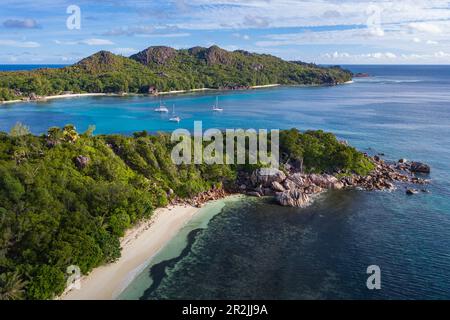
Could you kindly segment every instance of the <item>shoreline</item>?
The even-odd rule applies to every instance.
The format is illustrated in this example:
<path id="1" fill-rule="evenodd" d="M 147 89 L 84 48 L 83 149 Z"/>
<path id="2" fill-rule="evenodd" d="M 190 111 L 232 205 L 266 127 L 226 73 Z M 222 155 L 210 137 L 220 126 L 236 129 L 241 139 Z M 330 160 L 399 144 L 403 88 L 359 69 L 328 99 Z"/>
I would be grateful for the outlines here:
<path id="1" fill-rule="evenodd" d="M 55 95 L 39 97 L 38 99 L 34 100 L 16 100 L 0 101 L 0 105 L 7 104 L 21 103 L 38 102 L 44 102 L 48 100 L 50 100 L 68 98 L 90 97 L 97 96 L 120 96 L 119 94 L 111 93 L 78 93 L 76 94 L 69 94 Z"/>
<path id="2" fill-rule="evenodd" d="M 50 100 L 68 98 L 92 97 L 99 96 L 114 96 L 118 97 L 129 96 L 148 96 L 152 97 L 160 95 L 164 95 L 179 94 L 196 92 L 215 91 L 243 91 L 259 89 L 272 88 L 283 86 L 280 84 L 269 84 L 267 85 L 261 85 L 251 86 L 246 89 L 238 90 L 227 90 L 212 88 L 201 88 L 185 90 L 176 90 L 160 92 L 155 95 L 150 94 L 128 93 L 121 94 L 117 93 L 76 93 L 46 96 L 40 97 L 35 100 L 20 100 L 22 99 L 4 101 L 0 101 L 0 105 L 13 104 L 17 103 L 40 102 L 44 102 Z M 341 84 L 348 84 L 353 83 L 353 81 L 349 81 Z"/>
<path id="3" fill-rule="evenodd" d="M 115 262 L 100 266 L 91 271 L 88 275 L 82 276 L 80 280 L 81 290 L 72 289 L 64 292 L 55 299 L 62 300 L 111 300 L 116 298 L 146 266 L 153 257 L 196 215 L 201 208 L 194 207 L 189 205 L 176 205 L 163 208 L 156 209 L 151 218 L 143 222 L 128 230 L 125 235 L 121 240 L 121 257 Z"/>

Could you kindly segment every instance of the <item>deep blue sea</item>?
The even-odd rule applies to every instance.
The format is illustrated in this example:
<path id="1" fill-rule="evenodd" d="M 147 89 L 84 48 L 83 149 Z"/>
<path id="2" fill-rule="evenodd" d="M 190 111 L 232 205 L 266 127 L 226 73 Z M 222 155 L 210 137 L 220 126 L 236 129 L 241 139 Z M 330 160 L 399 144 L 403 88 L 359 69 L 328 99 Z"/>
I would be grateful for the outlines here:
<path id="1" fill-rule="evenodd" d="M 365 152 L 374 153 L 383 152 L 387 161 L 405 158 L 426 162 L 432 166 L 430 192 L 407 197 L 403 188 L 391 192 L 338 191 L 325 194 L 310 207 L 304 209 L 282 208 L 266 200 L 244 199 L 226 204 L 209 222 L 206 228 L 193 230 L 182 253 L 174 259 L 159 262 L 156 268 L 144 269 L 143 274 L 158 280 L 127 297 L 147 299 L 175 298 L 198 299 L 242 298 L 255 299 L 435 299 L 450 298 L 450 66 L 348 66 L 353 72 L 368 72 L 373 77 L 355 79 L 354 83 L 333 87 L 285 87 L 247 91 L 189 94 L 164 97 L 164 102 L 170 108 L 175 103 L 177 113 L 183 120 L 178 124 L 170 123 L 166 115 L 161 116 L 152 110 L 159 104 L 159 97 L 91 97 L 6 105 L 0 106 L 0 131 L 7 131 L 18 121 L 25 123 L 35 133 L 43 133 L 50 126 L 72 123 L 82 132 L 91 124 L 96 125 L 96 133 L 131 133 L 138 130 L 165 131 L 181 128 L 192 129 L 194 120 L 202 120 L 204 128 L 277 128 L 322 129 L 333 133 Z M 366 288 L 367 267 L 374 264 L 381 268 L 382 290 L 371 291 Z M 224 111 L 220 114 L 213 114 L 210 109 L 217 94 Z"/>
<path id="2" fill-rule="evenodd" d="M 9 64 L 5 65 L 0 65 L 0 71 L 26 71 L 43 68 L 61 68 L 66 66 L 67 65 L 57 64 L 49 64 L 45 65 L 39 64 Z"/>

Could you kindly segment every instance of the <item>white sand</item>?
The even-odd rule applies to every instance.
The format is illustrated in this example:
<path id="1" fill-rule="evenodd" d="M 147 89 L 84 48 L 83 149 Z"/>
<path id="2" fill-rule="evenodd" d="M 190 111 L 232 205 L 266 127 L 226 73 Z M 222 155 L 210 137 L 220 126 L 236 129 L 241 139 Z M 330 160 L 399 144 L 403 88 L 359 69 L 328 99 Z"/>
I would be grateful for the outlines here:
<path id="1" fill-rule="evenodd" d="M 47 96 L 40 97 L 36 100 L 20 100 L 0 101 L 0 105 L 1 104 L 22 103 L 27 102 L 46 101 L 47 100 L 67 98 L 73 98 L 95 96 L 121 96 L 120 94 L 108 93 L 80 93 L 78 94 L 66 94 Z M 197 88 L 199 89 L 181 90 L 176 90 L 163 92 L 159 92 L 158 95 L 165 95 L 185 93 L 193 92 L 212 91 L 219 91 L 218 89 L 208 88 Z M 268 85 L 253 86 L 249 89 L 255 89 L 275 87 L 280 86 L 279 84 L 270 84 Z M 140 94 L 131 94 L 134 95 L 142 95 Z M 126 95 L 131 95 L 130 93 Z"/>
<path id="2" fill-rule="evenodd" d="M 115 262 L 95 269 L 88 275 L 81 278 L 81 290 L 74 289 L 68 292 L 63 293 L 60 299 L 65 300 L 107 300 L 116 298 L 129 284 L 138 273 L 142 271 L 155 254 L 167 244 L 192 217 L 198 212 L 198 208 L 190 206 L 179 206 L 157 209 L 150 220 L 128 231 L 124 238 L 121 241 L 122 251 L 121 258 Z"/>
<path id="3" fill-rule="evenodd" d="M 69 94 L 55 95 L 42 97 L 42 99 L 37 100 L 47 100 L 65 98 L 73 98 L 82 97 L 97 96 L 116 95 L 116 94 L 97 93 L 82 93 L 78 94 Z"/>
<path id="4" fill-rule="evenodd" d="M 264 85 L 252 86 L 249 88 L 253 89 L 268 88 L 280 86 L 280 84 L 267 84 L 269 85 Z"/>
<path id="5" fill-rule="evenodd" d="M 33 102 L 45 101 L 48 100 L 66 98 L 76 98 L 80 97 L 99 96 L 108 96 L 108 95 L 112 96 L 116 96 L 117 94 L 96 93 L 80 93 L 78 94 L 68 94 L 56 95 L 39 97 L 37 100 L 14 100 L 4 101 L 0 102 L 0 104 L 20 103 Z"/>
<path id="6" fill-rule="evenodd" d="M 19 100 L 10 100 L 6 101 L 0 101 L 0 104 L 7 104 L 16 103 L 25 102 L 27 101 Z"/>

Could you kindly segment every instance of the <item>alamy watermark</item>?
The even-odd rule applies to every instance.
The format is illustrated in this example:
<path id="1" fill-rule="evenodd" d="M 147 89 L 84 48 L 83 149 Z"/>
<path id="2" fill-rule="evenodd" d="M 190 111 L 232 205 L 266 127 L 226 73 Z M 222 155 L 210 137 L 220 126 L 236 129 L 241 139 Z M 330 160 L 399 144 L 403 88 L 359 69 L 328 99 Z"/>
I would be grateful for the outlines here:
<path id="1" fill-rule="evenodd" d="M 67 267 L 66 272 L 68 276 L 66 284 L 66 290 L 70 290 L 74 289 L 79 290 L 81 289 L 81 272 L 79 267 L 75 265 L 72 265 Z"/>
<path id="2" fill-rule="evenodd" d="M 366 285 L 369 290 L 380 290 L 381 288 L 381 270 L 379 266 L 377 265 L 371 265 L 367 267 L 366 273 L 370 275 L 366 281 Z"/>
<path id="3" fill-rule="evenodd" d="M 67 19 L 66 21 L 66 25 L 67 29 L 72 30 L 80 30 L 81 28 L 81 10 L 79 6 L 75 5 L 71 5 L 67 7 L 66 12 L 66 13 L 70 15 Z"/>
<path id="4" fill-rule="evenodd" d="M 366 22 L 367 27 L 370 35 L 375 36 L 380 36 L 378 37 L 384 36 L 384 29 L 382 28 L 382 24 L 381 20 L 383 9 L 379 6 L 374 4 L 370 4 L 367 8 L 366 11 L 367 16 L 368 14 L 368 18 Z"/>
<path id="5" fill-rule="evenodd" d="M 171 158 L 174 164 L 249 164 L 259 164 L 271 168 L 279 169 L 279 129 L 274 129 L 270 130 L 270 135 L 267 129 L 228 129 L 224 130 L 216 129 L 209 129 L 203 132 L 201 121 L 194 121 L 194 127 L 193 138 L 191 132 L 185 129 L 178 129 L 174 131 L 171 136 L 171 142 L 178 142 L 171 151 Z M 210 143 L 204 146 L 204 142 Z"/>

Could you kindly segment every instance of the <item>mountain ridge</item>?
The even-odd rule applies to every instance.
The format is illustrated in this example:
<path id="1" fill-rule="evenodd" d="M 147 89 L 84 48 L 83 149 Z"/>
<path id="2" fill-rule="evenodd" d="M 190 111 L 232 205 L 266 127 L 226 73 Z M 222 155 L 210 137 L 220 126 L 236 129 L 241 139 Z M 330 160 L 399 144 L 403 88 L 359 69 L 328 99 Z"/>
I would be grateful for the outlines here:
<path id="1" fill-rule="evenodd" d="M 255 86 L 272 84 L 291 85 L 337 85 L 351 80 L 352 73 L 339 67 L 324 67 L 309 63 L 287 61 L 272 55 L 254 53 L 242 50 L 228 51 L 217 46 L 205 47 L 194 47 L 187 49 L 176 49 L 166 46 L 151 46 L 129 57 L 122 56 L 108 51 L 102 50 L 91 55 L 70 66 L 62 68 L 14 72 L 0 72 L 0 101 L 19 99 L 26 99 L 30 96 L 43 96 L 59 94 L 63 92 L 84 93 L 155 93 L 163 91 L 188 90 L 202 88 L 225 89 L 243 89 Z"/>

